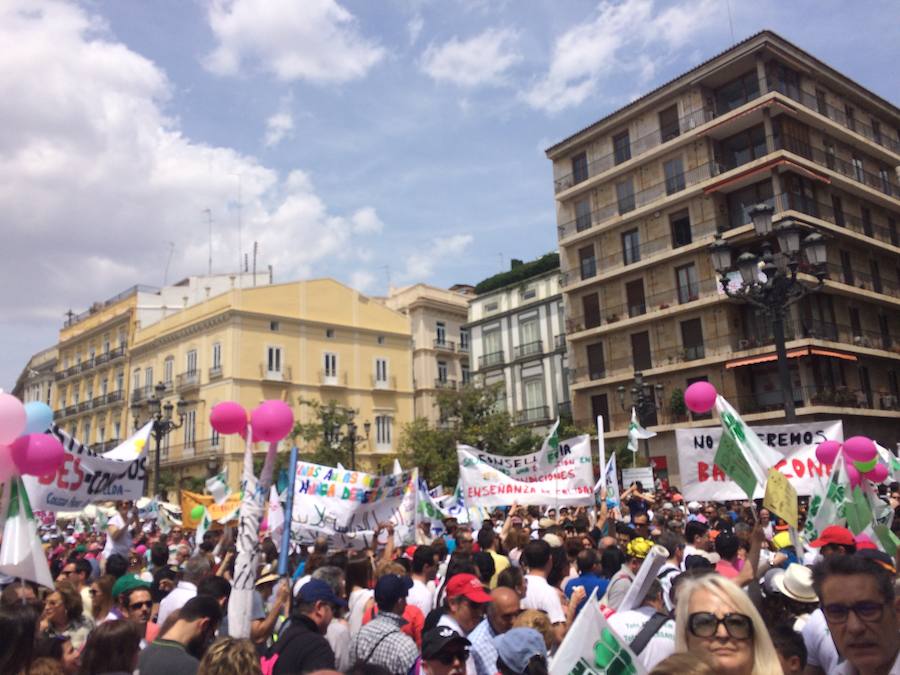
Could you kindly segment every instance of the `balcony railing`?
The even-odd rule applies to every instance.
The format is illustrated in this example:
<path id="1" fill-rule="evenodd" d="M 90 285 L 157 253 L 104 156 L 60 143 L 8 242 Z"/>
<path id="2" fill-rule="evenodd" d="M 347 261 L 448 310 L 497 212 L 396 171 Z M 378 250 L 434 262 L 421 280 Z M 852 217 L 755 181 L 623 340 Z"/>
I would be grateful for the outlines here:
<path id="1" fill-rule="evenodd" d="M 99 408 L 107 404 L 107 394 L 101 394 L 101 395 L 94 397 L 91 401 L 92 408 Z"/>
<path id="2" fill-rule="evenodd" d="M 787 320 L 784 327 L 786 340 L 815 339 L 840 343 L 850 346 L 885 350 L 900 354 L 900 332 L 896 331 L 883 332 L 818 320 L 802 320 L 798 325 L 792 320 Z M 763 328 L 745 328 L 737 345 L 738 350 L 751 349 L 765 346 L 775 343 L 769 324 Z"/>
<path id="3" fill-rule="evenodd" d="M 554 341 L 554 349 L 558 351 L 564 351 L 567 349 L 566 336 L 565 334 L 560 334 L 555 336 Z"/>
<path id="4" fill-rule="evenodd" d="M 686 171 L 679 175 L 657 183 L 633 193 L 632 197 L 622 202 L 623 207 L 620 211 L 620 202 L 617 198 L 610 201 L 591 213 L 590 217 L 584 216 L 558 225 L 558 234 L 560 241 L 578 232 L 586 230 L 606 222 L 620 215 L 624 215 L 629 212 L 670 196 L 670 190 L 673 178 L 686 188 L 706 180 L 722 173 L 723 169 L 717 162 L 709 162 Z"/>
<path id="5" fill-rule="evenodd" d="M 177 375 L 176 380 L 176 386 L 178 390 L 200 387 L 200 370 L 194 370 L 192 371 L 188 371 Z"/>
<path id="6" fill-rule="evenodd" d="M 543 344 L 541 340 L 538 340 L 518 345 L 514 347 L 515 359 L 523 358 L 535 355 L 539 355 L 543 353 Z"/>
<path id="7" fill-rule="evenodd" d="M 386 378 L 378 378 L 372 375 L 371 380 L 373 389 L 380 390 L 396 390 L 397 386 L 396 380 L 396 376 L 389 376 Z"/>
<path id="8" fill-rule="evenodd" d="M 437 378 L 435 381 L 435 388 L 440 389 L 455 390 L 457 387 L 457 382 L 454 380 L 450 380 Z"/>
<path id="9" fill-rule="evenodd" d="M 322 386 L 343 387 L 348 386 L 348 376 L 346 371 L 341 372 L 320 370 L 318 374 L 319 376 L 319 381 Z"/>
<path id="10" fill-rule="evenodd" d="M 572 410 L 570 401 L 565 401 L 558 404 L 558 414 L 560 418 L 572 418 Z"/>
<path id="11" fill-rule="evenodd" d="M 825 268 L 827 273 L 826 278 L 865 290 L 893 297 L 900 298 L 900 285 L 883 275 L 876 276 L 851 268 L 845 268 L 838 264 L 828 263 Z"/>
<path id="12" fill-rule="evenodd" d="M 209 368 L 208 376 L 210 380 L 218 379 L 222 377 L 222 366 L 221 365 L 215 366 Z"/>
<path id="13" fill-rule="evenodd" d="M 795 210 L 870 237 L 895 246 L 899 246 L 898 232 L 843 210 L 836 211 L 832 205 L 796 195 L 784 193 L 777 196 L 777 204 L 781 210 Z"/>
<path id="14" fill-rule="evenodd" d="M 479 357 L 479 369 L 503 365 L 504 361 L 504 354 L 501 350 L 497 352 L 488 353 Z"/>
<path id="15" fill-rule="evenodd" d="M 887 390 L 863 389 L 840 385 L 833 387 L 793 387 L 793 393 L 797 409 L 822 406 L 822 407 L 861 409 L 900 412 L 900 402 L 897 395 Z M 743 414 L 783 411 L 783 392 L 776 386 L 769 391 L 760 391 L 753 394 L 736 396 L 735 404 Z"/>
<path id="16" fill-rule="evenodd" d="M 517 423 L 522 424 L 545 422 L 550 420 L 549 410 L 548 406 L 538 406 L 517 411 L 516 416 Z"/>
<path id="17" fill-rule="evenodd" d="M 434 339 L 433 344 L 435 349 L 453 352 L 455 351 L 455 343 L 451 341 L 444 340 L 438 339 Z"/>
<path id="18" fill-rule="evenodd" d="M 69 405 L 71 406 L 67 406 L 64 410 L 64 416 L 68 417 L 71 416 L 75 415 L 78 411 L 78 409 L 76 405 Z"/>
<path id="19" fill-rule="evenodd" d="M 91 407 L 91 399 L 86 399 L 86 400 L 79 402 L 77 406 L 78 412 L 83 412 L 89 410 Z"/>
<path id="20" fill-rule="evenodd" d="M 468 343 L 459 342 L 458 347 L 458 351 L 461 353 L 468 354 L 470 350 L 470 347 Z"/>

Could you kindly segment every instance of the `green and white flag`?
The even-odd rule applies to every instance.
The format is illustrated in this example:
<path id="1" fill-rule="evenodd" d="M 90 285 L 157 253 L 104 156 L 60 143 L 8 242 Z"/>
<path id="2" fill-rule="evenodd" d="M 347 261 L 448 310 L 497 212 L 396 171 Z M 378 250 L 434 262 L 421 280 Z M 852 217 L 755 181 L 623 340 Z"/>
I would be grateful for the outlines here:
<path id="1" fill-rule="evenodd" d="M 646 671 L 626 641 L 615 632 L 606 620 L 597 600 L 595 588 L 566 635 L 553 660 L 551 671 L 554 675 L 643 675 Z"/>
<path id="2" fill-rule="evenodd" d="M 648 439 L 657 436 L 656 432 L 652 432 L 648 431 L 641 426 L 638 420 L 635 408 L 633 406 L 632 411 L 631 421 L 628 428 L 628 440 L 627 449 L 634 453 L 638 452 L 638 440 Z"/>
<path id="3" fill-rule="evenodd" d="M 810 542 L 818 538 L 823 530 L 830 525 L 844 525 L 846 521 L 844 506 L 845 497 L 849 490 L 849 485 L 844 466 L 843 454 L 840 453 L 832 467 L 831 473 L 827 480 L 821 479 L 822 488 L 812 495 L 810 500 L 807 517 L 803 532 L 806 541 Z"/>
<path id="4" fill-rule="evenodd" d="M 203 506 L 203 514 L 197 527 L 195 534 L 195 544 L 199 546 L 203 541 L 204 536 L 207 530 L 213 525 L 207 509 Z"/>
<path id="5" fill-rule="evenodd" d="M 15 477 L 5 486 L 9 493 L 9 500 L 6 507 L 2 546 L 0 546 L 0 573 L 34 582 L 52 589 L 54 584 L 37 529 L 37 524 L 31 509 L 26 489 L 20 478 Z"/>
<path id="6" fill-rule="evenodd" d="M 227 500 L 231 493 L 227 484 L 227 477 L 226 472 L 222 472 L 206 480 L 205 484 L 207 492 L 213 497 L 214 501 L 217 505 L 221 505 Z"/>
<path id="7" fill-rule="evenodd" d="M 737 412 L 722 396 L 718 395 L 715 403 L 722 427 L 722 433 L 714 460 L 716 465 L 727 475 L 752 499 L 757 488 L 762 489 L 767 480 L 768 470 L 782 460 L 782 455 L 762 442 L 754 431 L 745 423 Z"/>
<path id="8" fill-rule="evenodd" d="M 555 463 L 558 458 L 559 441 L 558 428 L 560 421 L 558 417 L 556 421 L 543 441 L 541 449 L 542 452 L 547 453 L 548 463 Z"/>

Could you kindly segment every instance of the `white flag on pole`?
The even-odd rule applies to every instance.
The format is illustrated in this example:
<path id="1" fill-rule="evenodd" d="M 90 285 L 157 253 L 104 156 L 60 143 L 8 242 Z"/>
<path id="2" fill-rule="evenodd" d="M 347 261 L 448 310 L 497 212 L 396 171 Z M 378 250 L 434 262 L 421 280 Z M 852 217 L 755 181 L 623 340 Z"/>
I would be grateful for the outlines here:
<path id="1" fill-rule="evenodd" d="M 16 477 L 0 488 L 9 492 L 9 500 L 6 509 L 2 543 L 0 547 L 0 573 L 10 576 L 28 580 L 52 589 L 54 585 L 46 557 L 41 545 L 41 540 L 37 532 L 37 524 L 31 509 L 26 489 L 20 478 Z"/>
<path id="2" fill-rule="evenodd" d="M 222 472 L 208 479 L 205 484 L 207 492 L 213 497 L 214 501 L 217 505 L 222 505 L 227 500 L 231 493 L 227 485 L 226 473 Z"/>
<path id="3" fill-rule="evenodd" d="M 631 421 L 628 428 L 628 449 L 635 454 L 638 450 L 638 440 L 648 439 L 657 436 L 656 432 L 651 432 L 643 428 L 640 424 L 638 420 L 635 408 L 633 406 L 632 411 Z"/>

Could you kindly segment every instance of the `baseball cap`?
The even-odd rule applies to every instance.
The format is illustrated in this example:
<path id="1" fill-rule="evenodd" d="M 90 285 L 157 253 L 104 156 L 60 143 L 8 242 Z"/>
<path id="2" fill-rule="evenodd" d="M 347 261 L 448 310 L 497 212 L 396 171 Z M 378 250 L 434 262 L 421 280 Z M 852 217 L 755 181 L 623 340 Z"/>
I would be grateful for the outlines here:
<path id="1" fill-rule="evenodd" d="M 339 606 L 347 606 L 347 602 L 335 595 L 331 587 L 324 581 L 317 579 L 312 579 L 302 586 L 299 590 L 298 595 L 298 599 L 302 602 L 308 603 L 320 601 Z"/>
<path id="2" fill-rule="evenodd" d="M 375 601 L 379 605 L 392 606 L 399 600 L 406 597 L 413 584 L 412 580 L 406 576 L 401 576 L 394 574 L 387 574 L 378 579 L 375 585 L 374 594 Z"/>
<path id="3" fill-rule="evenodd" d="M 542 635 L 534 628 L 517 627 L 497 636 L 493 640 L 498 656 L 510 669 L 516 672 L 525 672 L 531 659 L 536 655 L 547 659 L 546 646 Z"/>
<path id="4" fill-rule="evenodd" d="M 446 587 L 446 594 L 448 598 L 452 598 L 462 596 L 475 603 L 486 603 L 491 602 L 492 598 L 485 590 L 482 584 L 475 575 L 469 574 L 457 574 L 450 579 Z"/>
<path id="5" fill-rule="evenodd" d="M 438 626 L 424 633 L 422 637 L 422 658 L 426 660 L 432 659 L 438 654 L 447 646 L 456 642 L 462 643 L 466 647 L 470 646 L 470 641 L 448 626 Z"/>
<path id="6" fill-rule="evenodd" d="M 827 527 L 821 532 L 819 537 L 808 544 L 812 547 L 818 548 L 829 544 L 849 546 L 855 546 L 856 544 L 854 537 L 850 530 L 841 526 L 833 525 Z"/>
<path id="7" fill-rule="evenodd" d="M 113 598 L 118 598 L 121 594 L 137 588 L 145 588 L 149 590 L 150 584 L 132 574 L 125 574 L 117 580 L 113 586 L 111 593 Z"/>

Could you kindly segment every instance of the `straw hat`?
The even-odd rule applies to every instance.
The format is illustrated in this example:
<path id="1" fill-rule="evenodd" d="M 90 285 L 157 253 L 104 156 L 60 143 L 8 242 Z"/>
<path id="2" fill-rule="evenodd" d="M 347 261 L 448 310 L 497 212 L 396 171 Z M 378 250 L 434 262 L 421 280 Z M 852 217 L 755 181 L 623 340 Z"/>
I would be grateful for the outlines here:
<path id="1" fill-rule="evenodd" d="M 812 571 L 807 567 L 793 562 L 788 567 L 784 574 L 774 579 L 774 584 L 778 591 L 787 597 L 802 603 L 811 603 L 818 602 L 818 597 L 813 589 L 812 580 Z"/>

